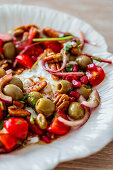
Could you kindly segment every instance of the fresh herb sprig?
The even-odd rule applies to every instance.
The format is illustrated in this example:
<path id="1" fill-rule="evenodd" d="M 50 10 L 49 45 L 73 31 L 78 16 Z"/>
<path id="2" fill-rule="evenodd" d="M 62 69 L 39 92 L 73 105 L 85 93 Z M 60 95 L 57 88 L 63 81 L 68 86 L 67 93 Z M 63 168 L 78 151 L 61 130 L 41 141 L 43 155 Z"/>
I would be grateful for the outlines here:
<path id="1" fill-rule="evenodd" d="M 31 73 L 32 70 L 38 63 L 46 54 L 44 52 L 33 65 L 30 70 Z"/>
<path id="2" fill-rule="evenodd" d="M 74 37 L 72 36 L 66 36 L 66 37 L 52 38 L 35 38 L 34 37 L 33 42 L 37 42 L 48 41 L 59 41 L 71 39 Z"/>

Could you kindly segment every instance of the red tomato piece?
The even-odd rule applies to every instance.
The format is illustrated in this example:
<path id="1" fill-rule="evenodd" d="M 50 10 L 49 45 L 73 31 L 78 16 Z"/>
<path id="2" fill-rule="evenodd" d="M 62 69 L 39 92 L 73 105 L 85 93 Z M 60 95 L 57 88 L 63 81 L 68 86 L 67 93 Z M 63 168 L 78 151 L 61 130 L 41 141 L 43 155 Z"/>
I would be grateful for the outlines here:
<path id="1" fill-rule="evenodd" d="M 17 138 L 9 134 L 0 134 L 0 141 L 4 146 L 7 151 L 11 151 L 17 144 L 17 140 L 18 142 Z"/>
<path id="2" fill-rule="evenodd" d="M 54 134 L 63 135 L 67 133 L 68 133 L 68 132 L 70 128 L 70 127 L 62 123 L 58 120 L 59 115 L 60 116 L 68 120 L 67 115 L 66 117 L 65 113 L 60 110 L 58 110 L 57 113 L 56 117 L 54 118 L 51 124 L 47 129 L 48 131 L 54 133 Z"/>
<path id="3" fill-rule="evenodd" d="M 16 57 L 16 61 L 21 65 L 30 69 L 33 65 L 33 62 L 31 57 L 27 55 L 19 55 L 17 56 Z"/>
<path id="4" fill-rule="evenodd" d="M 43 41 L 43 46 L 45 49 L 48 48 L 52 49 L 55 53 L 56 53 L 60 52 L 61 48 L 61 44 L 59 42 L 55 41 L 45 41 L 44 43 Z"/>
<path id="5" fill-rule="evenodd" d="M 103 69 L 99 66 L 96 66 L 96 70 L 94 71 L 88 71 L 90 70 L 86 71 L 86 74 L 91 85 L 95 86 L 99 84 L 103 81 L 105 77 L 105 73 Z"/>
<path id="6" fill-rule="evenodd" d="M 3 52 L 2 45 L 2 40 L 0 38 L 0 54 L 4 53 Z"/>
<path id="7" fill-rule="evenodd" d="M 11 118 L 7 119 L 4 123 L 3 127 L 8 131 L 8 133 L 18 138 L 26 139 L 25 138 L 27 137 L 28 133 L 28 125 L 27 121 L 22 118 Z"/>

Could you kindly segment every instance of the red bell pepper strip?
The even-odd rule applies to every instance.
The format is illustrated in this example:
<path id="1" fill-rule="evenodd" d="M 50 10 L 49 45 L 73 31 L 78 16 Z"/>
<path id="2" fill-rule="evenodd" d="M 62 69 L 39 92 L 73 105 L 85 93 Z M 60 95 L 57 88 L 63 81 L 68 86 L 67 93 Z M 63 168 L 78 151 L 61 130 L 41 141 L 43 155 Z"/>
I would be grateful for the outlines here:
<path id="1" fill-rule="evenodd" d="M 0 56 L 3 52 L 2 45 L 2 40 L 0 38 Z"/>
<path id="2" fill-rule="evenodd" d="M 68 133 L 68 132 L 70 128 L 70 127 L 62 123 L 58 120 L 59 115 L 60 116 L 66 119 L 67 120 L 68 120 L 67 115 L 66 117 L 65 113 L 60 110 L 58 110 L 56 116 L 53 120 L 49 127 L 47 129 L 48 131 L 54 133 L 54 134 L 63 135 L 67 133 Z"/>
<path id="3" fill-rule="evenodd" d="M 27 137 L 28 133 L 28 125 L 27 121 L 22 118 L 11 118 L 7 119 L 4 123 L 3 127 L 7 130 L 7 132 L 13 136 L 18 138 L 25 139 Z"/>
<path id="4" fill-rule="evenodd" d="M 48 48 L 52 49 L 55 53 L 59 53 L 61 49 L 61 44 L 59 42 L 55 41 L 46 41 L 42 43 L 44 48 L 46 48 L 44 49 Z"/>
<path id="5" fill-rule="evenodd" d="M 25 54 L 16 56 L 16 59 L 14 59 L 18 62 L 17 63 L 25 67 L 30 69 L 33 65 L 33 62 L 31 57 L 27 55 L 23 55 Z"/>
<path id="6" fill-rule="evenodd" d="M 10 151 L 17 145 L 17 140 L 18 142 L 17 138 L 9 134 L 0 134 L 0 142 L 4 145 L 5 149 L 9 152 Z"/>

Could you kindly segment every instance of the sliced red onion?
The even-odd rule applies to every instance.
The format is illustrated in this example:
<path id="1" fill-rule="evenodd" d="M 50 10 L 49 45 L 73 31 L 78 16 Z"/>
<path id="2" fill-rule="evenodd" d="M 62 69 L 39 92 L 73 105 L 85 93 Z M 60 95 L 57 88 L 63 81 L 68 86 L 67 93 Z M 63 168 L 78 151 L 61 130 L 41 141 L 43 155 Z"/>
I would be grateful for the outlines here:
<path id="1" fill-rule="evenodd" d="M 85 114 L 83 118 L 79 120 L 70 121 L 65 119 L 61 117 L 58 117 L 58 120 L 68 126 L 76 127 L 81 126 L 83 126 L 88 120 L 90 116 L 90 110 L 89 109 L 85 107 L 84 110 L 85 108 Z M 79 99 L 80 103 L 86 100 L 85 99 L 83 96 L 82 96 L 80 96 Z"/>
<path id="2" fill-rule="evenodd" d="M 95 89 L 94 89 L 91 94 L 90 93 L 89 100 L 88 101 L 84 101 L 80 104 L 83 106 L 90 108 L 94 108 L 98 106 L 100 102 L 100 99 L 98 91 Z"/>
<path id="3" fill-rule="evenodd" d="M 85 117 L 84 115 L 83 119 L 78 120 L 74 121 L 69 121 L 61 117 L 58 117 L 58 120 L 66 125 L 75 127 L 79 126 L 83 126 L 88 120 L 90 116 L 90 112 L 89 109 L 85 108 Z"/>
<path id="4" fill-rule="evenodd" d="M 6 75 L 0 79 L 0 99 L 5 102 L 8 103 L 12 103 L 12 97 L 4 95 L 2 92 L 2 89 L 4 85 L 12 79 L 12 74 L 8 74 Z"/>
<path id="5" fill-rule="evenodd" d="M 85 39 L 85 43 L 89 44 L 93 46 L 97 46 L 97 43 L 90 41 Z"/>
<path id="6" fill-rule="evenodd" d="M 8 134 L 8 132 L 4 127 L 1 131 L 0 129 L 0 134 Z"/>
<path id="7" fill-rule="evenodd" d="M 100 62 L 104 62 L 110 64 L 112 64 L 112 61 L 107 59 L 104 59 L 99 57 L 93 56 L 89 54 L 85 53 L 82 54 L 92 58 L 93 59 Z"/>
<path id="8" fill-rule="evenodd" d="M 83 50 L 85 43 L 85 37 L 82 31 L 79 30 L 79 33 L 81 37 L 80 39 L 81 43 L 81 45 L 80 49 Z"/>
<path id="9" fill-rule="evenodd" d="M 74 75 L 79 76 L 83 76 L 85 74 L 82 72 L 61 72 L 57 73 L 52 73 L 53 75 L 58 76 L 73 76 Z"/>
<path id="10" fill-rule="evenodd" d="M 54 73 L 60 72 L 61 71 L 66 67 L 67 59 L 67 55 L 64 54 L 63 57 L 63 63 L 60 69 L 59 69 L 55 71 L 54 71 L 49 68 L 47 63 L 43 60 L 42 61 L 42 66 L 43 66 L 45 70 L 53 74 Z"/>
<path id="11" fill-rule="evenodd" d="M 1 33 L 0 35 L 0 39 L 3 41 L 9 41 L 13 39 L 13 35 L 6 33 Z"/>

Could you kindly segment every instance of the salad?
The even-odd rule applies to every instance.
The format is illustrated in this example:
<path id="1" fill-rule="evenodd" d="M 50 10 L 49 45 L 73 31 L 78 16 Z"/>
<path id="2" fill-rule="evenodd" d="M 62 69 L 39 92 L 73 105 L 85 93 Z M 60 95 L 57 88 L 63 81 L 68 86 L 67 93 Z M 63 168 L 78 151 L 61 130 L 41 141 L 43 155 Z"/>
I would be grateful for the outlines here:
<path id="1" fill-rule="evenodd" d="M 70 132 L 72 127 L 81 127 L 87 122 L 91 114 L 92 109 L 98 107 L 101 101 L 96 86 L 100 84 L 105 78 L 105 73 L 102 67 L 94 63 L 95 61 L 108 63 L 109 64 L 113 64 L 110 60 L 97 57 L 83 52 L 85 44 L 96 46 L 97 44 L 86 39 L 82 31 L 79 31 L 80 37 L 75 36 L 71 33 L 53 30 L 52 28 L 46 27 L 41 30 L 38 26 L 34 25 L 18 26 L 13 30 L 6 33 L 1 33 L 0 36 L 0 153 L 5 153 L 10 152 L 21 146 L 33 143 L 40 143 L 41 140 L 45 143 L 49 143 L 57 138 Z"/>

